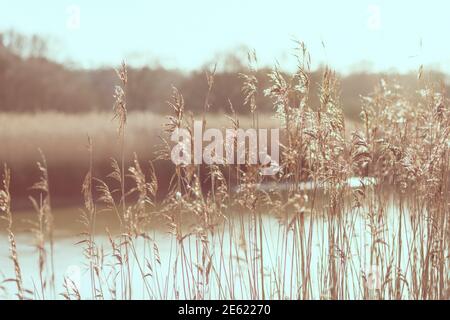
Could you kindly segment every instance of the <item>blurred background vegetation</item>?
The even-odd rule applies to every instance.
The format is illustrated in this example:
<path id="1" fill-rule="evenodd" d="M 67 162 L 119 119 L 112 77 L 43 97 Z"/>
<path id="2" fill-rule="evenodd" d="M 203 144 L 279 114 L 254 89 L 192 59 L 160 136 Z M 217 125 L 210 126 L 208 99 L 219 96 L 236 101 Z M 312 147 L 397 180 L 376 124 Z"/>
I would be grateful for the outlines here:
<path id="1" fill-rule="evenodd" d="M 13 31 L 0 33 L 0 111 L 29 112 L 45 111 L 49 110 L 70 113 L 75 113 L 91 111 L 110 111 L 113 103 L 113 90 L 117 81 L 113 66 L 86 70 L 60 64 L 52 61 L 47 57 L 50 49 L 47 41 L 39 36 L 25 36 Z M 130 111 L 149 111 L 160 114 L 168 113 L 166 102 L 170 95 L 172 85 L 176 86 L 184 95 L 187 109 L 195 113 L 202 113 L 207 86 L 203 69 L 189 73 L 176 70 L 170 70 L 160 66 L 129 68 L 128 104 Z M 243 105 L 241 90 L 242 81 L 237 74 L 246 70 L 246 61 L 242 59 L 240 54 L 227 53 L 225 59 L 227 68 L 217 72 L 211 98 L 212 112 L 221 113 L 228 110 L 228 98 L 233 103 L 238 114 L 245 114 L 249 112 Z M 341 99 L 346 117 L 355 120 L 359 119 L 360 103 L 360 96 L 370 93 L 381 78 L 387 74 L 360 71 L 341 76 Z M 418 90 L 417 73 L 397 74 L 389 73 L 389 77 L 394 79 L 407 90 Z M 312 105 L 318 105 L 317 90 L 322 75 L 323 67 L 311 73 L 312 87 L 310 101 Z M 272 112 L 272 105 L 260 89 L 258 103 L 260 112 Z M 263 67 L 256 72 L 260 88 L 268 88 L 268 67 Z M 429 71 L 429 80 L 438 81 L 446 79 L 446 75 L 438 71 Z"/>

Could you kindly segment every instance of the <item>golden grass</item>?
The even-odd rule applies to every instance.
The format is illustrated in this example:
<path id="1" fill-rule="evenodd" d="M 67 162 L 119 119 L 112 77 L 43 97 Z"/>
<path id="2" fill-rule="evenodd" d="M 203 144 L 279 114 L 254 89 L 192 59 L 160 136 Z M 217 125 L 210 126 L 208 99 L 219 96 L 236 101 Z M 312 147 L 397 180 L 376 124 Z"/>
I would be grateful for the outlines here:
<path id="1" fill-rule="evenodd" d="M 297 72 L 288 79 L 276 69 L 270 74 L 271 86 L 264 91 L 272 100 L 284 138 L 280 163 L 282 170 L 276 176 L 266 177 L 259 175 L 260 165 L 177 165 L 172 175 L 167 196 L 161 201 L 156 197 L 160 184 L 153 162 L 144 162 L 130 150 L 142 152 L 146 158 L 154 142 L 156 123 L 165 125 L 165 138 L 176 129 L 185 128 L 192 130 L 192 120 L 185 109 L 182 93 L 175 88 L 169 104 L 173 116 L 167 119 L 147 114 L 129 113 L 126 104 L 126 65 L 122 65 L 118 73 L 122 85 L 116 89 L 116 132 L 110 123 L 111 115 L 86 115 L 81 127 L 57 114 L 45 115 L 57 123 L 38 124 L 41 140 L 29 143 L 48 143 L 46 152 L 56 157 L 61 144 L 74 146 L 69 161 L 86 163 L 86 174 L 82 184 L 84 207 L 80 217 L 83 228 L 78 245 L 83 246 L 85 263 L 89 276 L 89 293 L 83 293 L 68 279 L 64 279 L 64 291 L 59 293 L 66 299 L 169 299 L 237 299 L 448 299 L 450 280 L 449 148 L 450 120 L 447 98 L 439 86 L 419 80 L 424 88 L 414 100 L 405 95 L 400 88 L 383 80 L 370 96 L 362 98 L 362 127 L 350 133 L 340 104 L 338 79 L 331 70 L 325 69 L 319 92 L 321 104 L 312 107 L 308 101 L 310 57 L 306 49 L 300 42 Z M 0 205 L 7 221 L 18 298 L 54 298 L 58 292 L 54 285 L 52 242 L 53 227 L 47 166 L 44 161 L 39 165 L 40 179 L 36 187 L 40 193 L 40 201 L 36 201 L 35 235 L 38 240 L 40 287 L 24 289 L 11 224 L 9 171 L 5 169 Z M 269 126 L 275 123 L 259 113 L 256 94 L 259 89 L 251 63 L 248 74 L 242 76 L 245 102 L 251 113 L 248 125 L 255 128 Z M 96 231 L 97 216 L 105 207 L 121 227 L 116 236 L 106 229 L 109 241 L 107 248 L 99 244 Z M 155 218 L 164 221 L 171 245 L 168 254 L 163 256 L 150 225 Z M 97 152 L 114 155 L 109 176 L 99 178 L 94 175 L 92 159 Z M 231 109 L 230 118 L 212 123 L 232 127 L 243 126 Z M 353 176 L 372 178 L 376 184 L 362 182 L 354 189 L 346 183 Z M 18 127 L 25 127 L 19 116 L 2 135 L 14 135 Z M 202 116 L 205 125 L 213 126 L 209 117 L 209 93 L 205 93 L 205 112 Z M 159 147 L 159 159 L 168 159 L 171 145 Z M 266 214 L 278 221 L 276 230 L 267 230 Z M 56 124 L 62 134 L 58 137 L 47 137 Z M 206 73 L 209 89 L 213 84 L 214 72 Z M 275 183 L 270 191 L 258 187 L 267 182 Z M 314 186 L 308 191 L 300 186 L 307 180 Z M 273 231 L 277 236 L 273 243 L 266 241 Z M 6 150 L 17 150 L 17 146 L 6 144 Z M 89 152 L 80 151 L 84 140 Z M 142 284 L 142 291 L 136 292 L 137 283 Z M 287 192 L 276 187 L 289 185 Z M 88 132 L 94 144 L 84 136 Z M 367 266 L 376 266 L 376 274 Z M 201 187 L 206 179 L 209 188 Z"/>
<path id="2" fill-rule="evenodd" d="M 1 143 L 0 156 L 0 161 L 16 166 L 29 166 L 39 159 L 38 147 L 44 152 L 50 163 L 62 163 L 79 165 L 85 163 L 87 152 L 87 135 L 91 137 L 95 144 L 95 157 L 97 161 L 107 160 L 118 153 L 117 149 L 118 141 L 116 131 L 112 122 L 112 114 L 97 112 L 78 114 L 70 114 L 54 112 L 30 113 L 0 113 L 0 139 Z M 156 145 L 162 143 L 158 137 L 161 133 L 166 119 L 164 115 L 155 114 L 151 112 L 129 112 L 128 117 L 128 124 L 126 142 L 126 151 L 129 155 L 136 151 L 143 158 L 153 158 Z M 207 118 L 208 125 L 217 128 L 228 128 L 227 118 L 222 115 L 209 114 Z M 272 114 L 263 117 L 263 126 L 268 127 L 275 127 L 277 123 Z M 251 121 L 249 117 L 243 116 L 241 120 L 243 127 L 250 127 Z"/>

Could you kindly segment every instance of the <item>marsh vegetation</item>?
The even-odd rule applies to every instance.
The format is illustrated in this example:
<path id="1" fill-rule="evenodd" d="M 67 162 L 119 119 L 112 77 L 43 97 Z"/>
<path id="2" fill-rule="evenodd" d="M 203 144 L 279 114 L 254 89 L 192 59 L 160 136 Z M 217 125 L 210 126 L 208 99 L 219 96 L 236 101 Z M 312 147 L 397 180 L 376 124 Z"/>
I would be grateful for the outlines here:
<path id="1" fill-rule="evenodd" d="M 59 237 L 52 205 L 51 169 L 43 153 L 36 169 L 39 174 L 32 188 L 32 202 L 35 212 L 28 220 L 20 223 L 27 226 L 28 237 L 14 227 L 19 218 L 10 207 L 14 200 L 9 190 L 13 177 L 5 164 L 0 195 L 0 211 L 6 227 L 1 240 L 8 243 L 8 260 L 0 253 L 3 278 L 0 287 L 6 296 L 21 299 L 406 299 L 450 299 L 450 279 L 449 148 L 450 118 L 445 87 L 428 79 L 426 72 L 420 71 L 417 81 L 420 89 L 412 95 L 387 77 L 381 80 L 370 94 L 360 99 L 361 121 L 349 128 L 340 98 L 339 79 L 332 70 L 325 68 L 318 84 L 311 82 L 310 57 L 303 44 L 299 42 L 297 72 L 288 76 L 276 68 L 268 74 L 269 87 L 261 88 L 256 75 L 255 57 L 250 54 L 247 71 L 241 74 L 243 107 L 250 111 L 247 127 L 262 128 L 269 118 L 258 109 L 258 96 L 262 93 L 272 102 L 274 113 L 270 122 L 281 128 L 280 171 L 274 176 L 261 176 L 259 164 L 177 165 L 163 175 L 158 175 L 158 163 L 167 163 L 170 158 L 170 133 L 181 128 L 191 130 L 195 117 L 207 127 L 212 108 L 209 98 L 214 86 L 214 70 L 206 72 L 203 113 L 193 116 L 186 108 L 182 92 L 174 87 L 168 103 L 168 115 L 155 155 L 133 153 L 128 144 L 139 138 L 139 133 L 128 130 L 140 118 L 132 115 L 128 118 L 127 89 L 130 84 L 125 63 L 118 69 L 119 85 L 115 88 L 114 119 L 117 130 L 109 173 L 101 176 L 94 174 L 96 138 L 86 138 L 87 156 L 83 160 L 75 150 L 73 157 L 86 164 L 87 172 L 80 180 L 84 206 L 76 215 L 81 230 L 77 236 Z M 227 110 L 227 128 L 243 127 L 232 103 L 221 108 Z M 23 242 L 32 239 L 35 251 L 26 254 Z M 81 271 L 75 276 L 66 272 L 69 262 Z M 317 104 L 309 101 L 311 87 L 316 87 Z"/>

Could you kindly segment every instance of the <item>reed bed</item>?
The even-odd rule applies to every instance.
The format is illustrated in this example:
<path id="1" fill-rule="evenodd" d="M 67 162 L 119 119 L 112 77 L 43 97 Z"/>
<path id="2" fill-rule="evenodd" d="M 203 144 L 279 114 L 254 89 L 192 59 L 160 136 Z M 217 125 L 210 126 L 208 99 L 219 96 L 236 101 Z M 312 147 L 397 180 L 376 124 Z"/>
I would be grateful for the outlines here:
<path id="1" fill-rule="evenodd" d="M 407 96 L 401 88 L 389 79 L 381 80 L 370 96 L 361 97 L 361 126 L 349 133 L 339 96 L 339 81 L 333 70 L 325 69 L 319 88 L 319 105 L 311 105 L 308 98 L 311 86 L 309 53 L 302 43 L 298 43 L 298 71 L 288 78 L 276 68 L 268 75 L 271 81 L 270 88 L 259 88 L 256 78 L 256 55 L 250 54 L 248 72 L 241 75 L 245 103 L 251 113 L 250 127 L 261 128 L 264 121 L 258 111 L 257 91 L 262 90 L 273 101 L 275 117 L 280 126 L 282 139 L 280 169 L 273 177 L 259 174 L 262 165 L 247 164 L 177 165 L 170 180 L 169 190 L 163 200 L 158 199 L 159 185 L 154 163 L 169 159 L 171 147 L 168 136 L 177 129 L 193 130 L 193 116 L 186 109 L 182 93 L 175 88 L 168 104 L 169 115 L 161 137 L 159 151 L 151 161 L 143 163 L 137 154 L 129 154 L 126 148 L 129 122 L 126 92 L 128 79 L 125 63 L 117 71 L 120 82 L 115 91 L 114 118 L 116 122 L 118 158 L 111 160 L 111 173 L 105 177 L 94 177 L 95 139 L 88 138 L 88 158 L 84 161 L 89 168 L 81 188 L 84 201 L 80 221 L 84 228 L 76 245 L 83 248 L 84 270 L 88 276 L 82 291 L 71 277 L 64 277 L 62 288 L 55 286 L 53 220 L 50 197 L 51 184 L 44 154 L 38 166 L 41 178 L 34 186 L 40 197 L 32 199 L 37 215 L 30 228 L 36 238 L 39 276 L 32 287 L 25 287 L 12 225 L 9 169 L 5 166 L 0 197 L 0 211 L 6 221 L 13 275 L 2 283 L 13 283 L 17 299 L 388 299 L 450 299 L 449 135 L 450 131 L 449 102 L 440 84 L 430 83 L 422 69 L 417 80 L 423 88 L 413 97 Z M 107 213 L 121 225 L 118 232 L 105 231 L 107 241 L 98 238 L 96 218 Z M 205 93 L 204 114 L 200 117 L 206 127 L 210 111 L 209 94 L 214 84 L 214 70 L 205 73 L 209 91 Z M 228 118 L 230 128 L 240 128 L 241 124 L 230 103 Z M 151 227 L 155 220 L 164 224 L 164 237 Z M 354 188 L 346 182 L 353 177 L 361 177 L 359 184 Z M 310 183 L 310 188 L 301 187 L 304 182 Z M 125 158 L 132 156 L 129 166 Z M 272 188 L 261 188 L 269 183 Z"/>

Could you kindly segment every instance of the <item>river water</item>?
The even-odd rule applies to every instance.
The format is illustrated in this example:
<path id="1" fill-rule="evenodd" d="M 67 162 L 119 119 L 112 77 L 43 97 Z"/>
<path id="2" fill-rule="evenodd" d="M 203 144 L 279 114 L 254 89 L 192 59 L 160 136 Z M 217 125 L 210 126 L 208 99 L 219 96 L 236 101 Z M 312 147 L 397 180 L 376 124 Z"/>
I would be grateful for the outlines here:
<path id="1" fill-rule="evenodd" d="M 414 219 L 392 201 L 386 207 L 383 217 L 371 217 L 367 208 L 351 209 L 345 216 L 337 217 L 303 215 L 301 224 L 287 228 L 292 217 L 277 217 L 262 213 L 261 238 L 254 236 L 254 218 L 250 215 L 233 215 L 208 236 L 210 264 L 202 259 L 201 250 L 194 236 L 183 239 L 184 258 L 192 262 L 183 266 L 180 249 L 175 238 L 161 227 L 150 231 L 151 241 L 140 238 L 136 240 L 135 252 L 141 262 L 130 260 L 130 270 L 132 293 L 125 297 L 136 299 L 174 299 L 178 298 L 235 299 L 267 298 L 276 299 L 294 299 L 301 298 L 326 299 L 336 295 L 342 299 L 365 298 L 364 287 L 376 292 L 387 277 L 389 264 L 400 266 L 406 279 L 411 273 L 411 248 L 420 244 L 417 227 L 413 233 Z M 57 223 L 54 252 L 55 293 L 48 284 L 45 292 L 41 291 L 38 263 L 38 254 L 33 235 L 22 228 L 15 232 L 24 287 L 35 293 L 29 294 L 30 298 L 63 299 L 64 280 L 79 291 L 82 299 L 89 299 L 93 296 L 88 261 L 83 255 L 83 244 L 75 245 L 80 239 L 80 225 L 75 221 L 79 212 L 76 208 L 55 212 Z M 116 270 L 109 239 L 105 232 L 100 231 L 95 236 L 96 245 L 103 250 L 105 260 L 102 272 L 102 298 L 124 298 L 123 287 L 119 279 L 113 280 Z M 14 267 L 10 256 L 7 236 L 3 229 L 0 233 L 0 279 L 3 288 L 0 292 L 1 299 L 15 299 L 17 290 L 14 282 L 8 280 L 14 277 Z M 263 251 L 263 269 L 258 251 L 252 250 L 256 241 L 261 248 L 261 239 Z M 16 219 L 33 219 L 33 213 L 17 214 Z M 375 263 L 372 257 L 375 249 L 384 259 Z M 342 281 L 337 284 L 329 279 L 332 272 Z M 304 271 L 308 274 L 308 285 L 306 289 L 303 283 Z M 207 278 L 202 271 L 209 265 L 210 270 Z M 402 293 L 408 298 L 408 288 Z M 47 270 L 49 270 L 49 259 L 47 255 Z M 109 218 L 103 217 L 106 225 Z M 203 264 L 203 269 L 196 267 Z M 191 286 L 195 282 L 196 289 Z M 302 233 L 298 232 L 301 225 Z"/>

